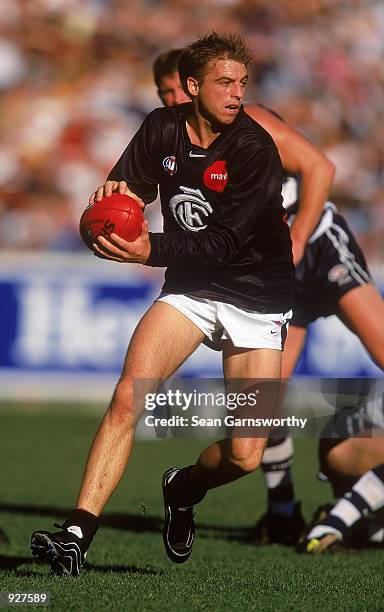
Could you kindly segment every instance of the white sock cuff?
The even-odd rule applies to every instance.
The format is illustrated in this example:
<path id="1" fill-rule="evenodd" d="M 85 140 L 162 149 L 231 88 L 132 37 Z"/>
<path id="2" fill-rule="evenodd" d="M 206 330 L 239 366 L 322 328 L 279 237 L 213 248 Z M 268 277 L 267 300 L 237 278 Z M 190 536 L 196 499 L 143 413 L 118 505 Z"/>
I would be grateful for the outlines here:
<path id="1" fill-rule="evenodd" d="M 307 540 L 316 539 L 318 539 L 328 534 L 334 534 L 337 536 L 339 540 L 342 540 L 342 533 L 338 530 L 333 527 L 322 525 L 316 525 L 310 532 L 307 537 Z"/>
<path id="2" fill-rule="evenodd" d="M 351 502 L 347 500 L 342 498 L 333 508 L 330 512 L 330 514 L 338 518 L 348 527 L 349 527 L 362 517 L 359 511 Z"/>
<path id="3" fill-rule="evenodd" d="M 275 446 L 271 447 L 267 447 L 264 452 L 262 460 L 262 464 L 269 464 L 282 461 L 285 461 L 289 459 L 293 456 L 293 445 L 292 438 L 289 436 L 279 444 Z"/>
<path id="4" fill-rule="evenodd" d="M 269 489 L 273 489 L 279 486 L 281 483 L 285 475 L 285 471 L 274 471 L 272 472 L 266 472 L 264 475 L 266 482 L 267 488 Z"/>
<path id="5" fill-rule="evenodd" d="M 366 502 L 370 506 L 371 511 L 375 511 L 384 506 L 384 484 L 373 471 L 368 471 L 358 480 L 352 488 L 352 490 L 358 493 Z"/>

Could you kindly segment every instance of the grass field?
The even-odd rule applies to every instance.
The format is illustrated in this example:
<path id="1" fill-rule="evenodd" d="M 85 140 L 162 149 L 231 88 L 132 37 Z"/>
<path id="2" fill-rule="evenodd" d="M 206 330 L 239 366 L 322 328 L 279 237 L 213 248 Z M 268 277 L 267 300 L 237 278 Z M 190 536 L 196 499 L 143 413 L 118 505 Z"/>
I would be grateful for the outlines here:
<path id="1" fill-rule="evenodd" d="M 256 547 L 245 542 L 247 531 L 264 509 L 265 493 L 259 473 L 210 493 L 198 508 L 196 541 L 192 557 L 185 565 L 177 566 L 169 562 L 163 550 L 161 533 L 162 509 L 160 486 L 161 475 L 168 466 L 192 463 L 207 441 L 176 439 L 138 442 L 128 471 L 106 510 L 101 528 L 89 553 L 87 569 L 78 579 L 51 577 L 46 566 L 40 565 L 30 556 L 29 545 L 30 533 L 37 528 L 50 529 L 53 522 L 61 522 L 74 502 L 88 448 L 99 419 L 89 412 L 68 410 L 64 407 L 23 407 L 0 404 L 0 525 L 10 538 L 10 543 L 0 547 L 0 592 L 50 592 L 51 609 L 88 611 L 109 610 L 207 610 L 218 611 L 277 610 L 370 611 L 384 609 L 383 567 L 384 551 L 364 551 L 354 555 L 342 554 L 318 558 L 304 556 L 282 546 Z M 302 498 L 307 519 L 318 504 L 331 500 L 330 488 L 315 479 L 317 465 L 315 440 L 299 440 L 296 444 L 295 476 L 298 496 Z"/>

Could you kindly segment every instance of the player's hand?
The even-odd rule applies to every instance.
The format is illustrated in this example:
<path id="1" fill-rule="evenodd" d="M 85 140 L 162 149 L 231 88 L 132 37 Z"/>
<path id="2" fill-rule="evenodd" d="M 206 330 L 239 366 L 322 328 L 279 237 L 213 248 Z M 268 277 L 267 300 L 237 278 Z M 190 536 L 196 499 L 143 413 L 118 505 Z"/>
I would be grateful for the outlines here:
<path id="1" fill-rule="evenodd" d="M 293 223 L 291 228 L 292 252 L 294 265 L 297 266 L 300 262 L 303 257 L 307 242 L 304 235 L 299 231 Z"/>
<path id="2" fill-rule="evenodd" d="M 98 236 L 97 240 L 93 245 L 95 255 L 101 258 L 124 263 L 136 263 L 145 264 L 149 257 L 151 250 L 151 246 L 148 231 L 148 221 L 143 221 L 142 228 L 140 236 L 133 242 L 129 242 L 114 233 L 110 234 L 110 240 L 102 236 Z"/>
<path id="3" fill-rule="evenodd" d="M 292 240 L 292 248 L 293 262 L 295 266 L 297 266 L 303 258 L 305 249 L 305 243 L 302 242 L 297 240 Z"/>
<path id="4" fill-rule="evenodd" d="M 130 190 L 125 181 L 116 181 L 108 180 L 105 184 L 98 187 L 94 193 L 90 196 L 89 200 L 89 204 L 92 204 L 96 201 L 100 201 L 104 197 L 110 197 L 114 191 L 123 195 L 127 195 L 131 197 L 136 200 L 141 208 L 144 209 L 145 206 L 143 201 L 135 194 Z"/>

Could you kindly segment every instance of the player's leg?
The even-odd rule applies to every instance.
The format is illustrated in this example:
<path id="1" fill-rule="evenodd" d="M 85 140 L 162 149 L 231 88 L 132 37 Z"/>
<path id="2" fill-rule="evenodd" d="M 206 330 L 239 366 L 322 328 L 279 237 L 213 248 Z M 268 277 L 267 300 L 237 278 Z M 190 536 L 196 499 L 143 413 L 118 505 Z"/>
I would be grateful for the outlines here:
<path id="1" fill-rule="evenodd" d="M 378 366 L 384 369 L 384 328 L 383 324 L 384 316 L 384 301 L 382 297 L 375 287 L 371 284 L 367 284 L 362 286 L 356 287 L 342 296 L 339 301 L 340 316 L 346 324 L 359 338 Z"/>
<path id="2" fill-rule="evenodd" d="M 85 553 L 98 527 L 98 516 L 118 483 L 124 471 L 130 455 L 136 423 L 144 407 L 145 393 L 155 392 L 159 384 L 170 376 L 199 345 L 204 337 L 203 332 L 183 314 L 168 304 L 156 302 L 148 311 L 138 325 L 132 337 L 120 379 L 116 387 L 111 403 L 97 432 L 90 451 L 78 500 L 77 506 L 63 526 L 63 531 L 56 534 L 49 534 L 45 532 L 35 532 L 32 539 L 32 548 L 34 553 L 51 563 L 54 572 L 75 575 L 79 573 Z M 69 547 L 76 549 L 76 555 L 66 563 L 62 558 L 64 550 Z M 135 381 L 141 381 L 138 386 Z"/>
<path id="3" fill-rule="evenodd" d="M 78 500 L 77 507 L 99 515 L 124 472 L 131 450 L 135 426 L 144 408 L 145 395 L 156 391 L 159 385 L 171 375 L 199 345 L 204 338 L 203 332 L 183 314 L 165 302 L 156 302 L 142 319 L 132 337 L 121 376 L 114 393 L 111 404 L 101 424 L 91 448 Z M 109 460 L 113 452 L 114 462 Z"/>
<path id="4" fill-rule="evenodd" d="M 260 399 L 256 407 L 248 409 L 248 416 L 274 416 L 277 410 L 280 397 L 280 386 L 276 381 L 280 380 L 282 351 L 270 349 L 258 349 L 248 350 L 234 347 L 230 341 L 225 341 L 223 348 L 223 360 L 224 374 L 229 390 L 234 388 L 247 391 L 259 386 L 260 380 Z M 189 480 L 192 486 L 202 487 L 206 490 L 217 487 L 237 479 L 242 476 L 252 472 L 259 466 L 266 443 L 266 436 L 258 437 L 257 433 L 253 437 L 239 437 L 233 436 L 212 444 L 201 454 L 196 464 L 191 471 Z M 242 381 L 238 387 L 238 381 Z"/>
<path id="5" fill-rule="evenodd" d="M 358 478 L 366 472 L 379 464 L 384 463 L 384 432 L 380 430 L 375 430 L 369 433 L 367 437 L 355 437 L 344 440 L 339 444 L 331 449 L 327 456 L 327 462 L 331 471 L 347 477 Z"/>
<path id="6" fill-rule="evenodd" d="M 306 548 L 307 552 L 318 554 L 324 552 L 337 542 L 352 543 L 356 538 L 362 541 L 361 534 L 353 529 L 363 518 L 371 515 L 384 507 L 384 466 L 382 462 L 363 474 L 352 487 L 332 508 L 327 515 L 323 518 L 312 528 L 307 537 Z M 377 542 L 383 540 L 383 524 L 376 521 L 375 534 L 371 532 L 369 536 L 376 535 L 370 538 Z M 360 533 L 363 528 L 368 537 L 367 525 L 361 524 Z M 381 538 L 378 537 L 377 531 L 381 531 Z"/>
<path id="7" fill-rule="evenodd" d="M 281 375 L 282 379 L 288 380 L 292 375 L 300 357 L 305 341 L 307 333 L 307 327 L 301 327 L 297 326 L 293 323 L 290 323 L 282 357 L 282 362 Z"/>
<path id="8" fill-rule="evenodd" d="M 164 542 L 167 553 L 171 560 L 180 563 L 186 561 L 191 554 L 194 535 L 193 506 L 200 502 L 208 490 L 233 481 L 252 472 L 259 466 L 269 432 L 264 430 L 264 435 L 256 432 L 254 436 L 249 432 L 242 437 L 233 436 L 212 444 L 203 451 L 195 464 L 182 469 L 172 468 L 165 473 L 163 480 L 164 501 L 166 514 L 164 533 Z M 248 393 L 255 392 L 255 385 L 260 389 L 257 407 L 248 407 L 241 411 L 248 416 L 273 416 L 278 409 L 280 390 L 280 385 L 275 382 L 280 379 L 281 365 L 281 351 L 272 349 L 247 349 L 235 348 L 231 341 L 225 341 L 223 347 L 223 355 L 224 373 L 227 385 L 227 392 Z M 275 380 L 267 383 L 266 378 Z"/>
<path id="9" fill-rule="evenodd" d="M 371 540 L 377 542 L 383 540 L 383 526 L 382 521 L 370 515 L 384 506 L 384 447 L 383 442 L 384 430 L 374 429 L 355 437 L 349 438 L 327 446 L 326 441 L 320 448 L 320 453 L 323 446 L 327 452 L 321 458 L 322 469 L 331 482 L 335 496 L 340 499 L 333 507 L 316 522 L 307 537 L 307 546 L 308 552 L 319 553 L 329 549 L 337 542 L 366 544 Z"/>
<path id="10" fill-rule="evenodd" d="M 324 249 L 327 274 L 325 281 L 324 289 L 329 291 L 335 298 L 339 312 L 339 316 L 352 331 L 357 334 L 363 344 L 379 367 L 384 368 L 384 331 L 382 323 L 384 314 L 384 303 L 380 294 L 374 286 L 363 254 L 344 218 L 336 213 L 332 226 L 325 232 Z"/>
<path id="11" fill-rule="evenodd" d="M 268 502 L 267 512 L 260 517 L 250 534 L 250 540 L 255 543 L 262 544 L 275 542 L 286 544 L 296 544 L 305 529 L 305 523 L 301 511 L 300 504 L 295 498 L 292 474 L 293 452 L 293 444 L 292 439 L 286 431 L 282 430 L 279 435 L 277 431 L 268 439 L 267 446 L 264 452 L 261 464 L 261 468 L 264 474 L 268 497 Z M 292 374 L 299 359 L 306 338 L 307 328 L 296 326 L 291 323 L 289 329 L 282 357 L 282 379 L 289 379 Z"/>

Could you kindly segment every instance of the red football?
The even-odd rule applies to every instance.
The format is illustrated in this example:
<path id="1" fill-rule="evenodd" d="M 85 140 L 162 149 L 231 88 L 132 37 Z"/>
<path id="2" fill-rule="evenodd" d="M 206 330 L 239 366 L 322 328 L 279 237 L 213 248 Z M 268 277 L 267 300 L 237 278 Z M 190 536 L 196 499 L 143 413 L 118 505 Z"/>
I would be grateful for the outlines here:
<path id="1" fill-rule="evenodd" d="M 83 213 L 80 220 L 80 234 L 85 244 L 92 250 L 92 244 L 100 234 L 108 238 L 111 233 L 115 233 L 126 240 L 131 242 L 137 239 L 141 232 L 141 229 L 144 218 L 142 210 L 136 201 L 130 196 L 114 193 L 110 196 L 101 198 L 103 199 L 88 206 Z"/>

